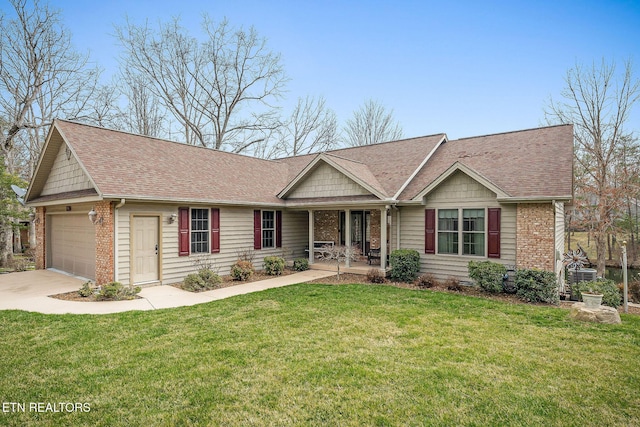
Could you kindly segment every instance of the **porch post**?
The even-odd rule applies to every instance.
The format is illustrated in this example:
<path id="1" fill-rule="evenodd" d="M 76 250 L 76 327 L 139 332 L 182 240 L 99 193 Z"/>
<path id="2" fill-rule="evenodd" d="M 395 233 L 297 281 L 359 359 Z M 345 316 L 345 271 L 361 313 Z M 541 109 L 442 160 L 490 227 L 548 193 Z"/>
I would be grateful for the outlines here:
<path id="1" fill-rule="evenodd" d="M 396 249 L 401 249 L 401 243 L 400 245 L 401 239 L 401 233 L 400 229 L 401 223 L 401 212 L 400 208 L 397 208 L 396 211 Z"/>
<path id="2" fill-rule="evenodd" d="M 308 230 L 308 249 L 309 247 L 308 258 L 309 264 L 314 264 L 314 211 L 310 209 L 308 212 L 309 223 Z"/>
<path id="3" fill-rule="evenodd" d="M 381 250 L 380 255 L 381 259 L 380 262 L 380 266 L 381 270 L 386 270 L 387 250 L 387 212 L 388 206 L 384 206 L 386 207 L 380 209 L 381 221 L 380 220 L 381 234 Z"/>
<path id="4" fill-rule="evenodd" d="M 345 212 L 345 246 L 348 248 L 352 247 L 351 246 L 351 224 L 350 209 L 346 209 Z M 350 257 L 347 257 L 346 261 L 345 261 L 347 269 L 349 266 L 350 268 Z"/>

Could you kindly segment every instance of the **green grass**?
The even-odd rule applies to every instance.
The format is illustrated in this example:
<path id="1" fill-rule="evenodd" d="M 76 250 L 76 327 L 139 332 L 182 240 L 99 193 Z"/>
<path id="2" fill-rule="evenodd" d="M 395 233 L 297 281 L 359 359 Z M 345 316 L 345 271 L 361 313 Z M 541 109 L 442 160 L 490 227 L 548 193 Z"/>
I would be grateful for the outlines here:
<path id="1" fill-rule="evenodd" d="M 0 413 L 0 425 L 88 425 L 95 426 L 134 425 L 174 426 L 203 425 L 342 425 L 452 425 L 524 425 L 567 426 L 637 425 L 640 418 L 640 317 L 623 315 L 623 325 L 581 324 L 568 319 L 568 311 L 557 308 L 510 304 L 457 295 L 366 285 L 329 286 L 301 284 L 186 308 L 96 316 L 82 315 L 45 315 L 14 311 L 0 312 L 0 401 L 27 403 L 26 413 Z M 91 404 L 89 413 L 29 413 L 28 402 L 85 402 Z"/>

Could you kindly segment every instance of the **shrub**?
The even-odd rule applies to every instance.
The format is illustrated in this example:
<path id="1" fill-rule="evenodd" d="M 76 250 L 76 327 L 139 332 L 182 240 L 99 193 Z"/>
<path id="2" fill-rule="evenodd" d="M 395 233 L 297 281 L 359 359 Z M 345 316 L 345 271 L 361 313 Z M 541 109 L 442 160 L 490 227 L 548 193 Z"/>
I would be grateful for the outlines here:
<path id="1" fill-rule="evenodd" d="M 81 297 L 89 297 L 94 294 L 94 289 L 91 281 L 86 281 L 79 290 L 78 292 Z"/>
<path id="2" fill-rule="evenodd" d="M 10 256 L 9 260 L 8 261 L 8 266 L 16 272 L 21 272 L 29 270 L 30 260 L 22 256 Z"/>
<path id="3" fill-rule="evenodd" d="M 308 259 L 304 258 L 297 258 L 299 259 L 295 259 L 293 265 L 293 269 L 296 271 L 304 271 L 309 269 L 309 263 Z"/>
<path id="4" fill-rule="evenodd" d="M 201 269 L 198 273 L 194 273 L 190 274 L 184 279 L 183 284 L 183 289 L 194 292 L 215 289 L 222 281 L 218 274 L 209 269 Z"/>
<path id="5" fill-rule="evenodd" d="M 130 300 L 136 297 L 134 296 L 141 291 L 141 287 L 126 286 L 126 287 L 119 282 L 110 282 L 102 287 L 96 297 L 97 300 Z"/>
<path id="6" fill-rule="evenodd" d="M 416 285 L 420 288 L 430 288 L 435 286 L 439 283 L 431 273 L 427 273 L 418 277 Z"/>
<path id="7" fill-rule="evenodd" d="M 613 280 L 605 279 L 599 279 L 595 281 L 581 282 L 572 285 L 580 300 L 582 300 L 582 293 L 587 291 L 592 293 L 603 294 L 602 304 L 610 307 L 617 308 L 621 303 L 621 293 Z"/>
<path id="8" fill-rule="evenodd" d="M 390 258 L 391 269 L 390 274 L 390 278 L 395 281 L 405 282 L 410 283 L 414 281 L 418 274 L 420 267 L 420 255 L 417 250 L 399 249 L 392 251 Z"/>
<path id="9" fill-rule="evenodd" d="M 469 261 L 468 266 L 469 277 L 475 281 L 478 286 L 486 292 L 495 293 L 499 293 L 503 291 L 503 278 L 507 271 L 506 267 L 501 264 L 489 261 Z"/>
<path id="10" fill-rule="evenodd" d="M 253 274 L 255 270 L 252 263 L 249 261 L 243 260 L 239 260 L 232 266 L 230 274 L 235 280 L 244 281 L 249 279 Z"/>
<path id="11" fill-rule="evenodd" d="M 640 303 L 640 275 L 636 280 L 630 280 L 627 284 L 627 289 L 629 292 L 629 301 L 637 304 Z M 624 283 L 620 283 L 618 286 L 620 293 L 624 296 L 623 291 L 624 293 Z"/>
<path id="12" fill-rule="evenodd" d="M 455 291 L 460 291 L 462 290 L 462 286 L 459 280 L 455 277 L 449 277 L 449 278 L 445 280 L 444 284 L 448 290 Z"/>
<path id="13" fill-rule="evenodd" d="M 189 291 L 198 292 L 204 289 L 205 285 L 203 278 L 197 273 L 191 273 L 184 278 L 183 285 L 183 289 Z"/>
<path id="14" fill-rule="evenodd" d="M 376 268 L 372 268 L 368 270 L 367 275 L 367 280 L 371 283 L 376 283 L 378 284 L 385 283 L 386 279 L 384 273 L 380 270 Z"/>
<path id="15" fill-rule="evenodd" d="M 264 258 L 264 268 L 265 272 L 269 275 L 281 275 L 284 270 L 285 262 L 284 258 L 276 256 L 268 256 Z"/>
<path id="16" fill-rule="evenodd" d="M 516 271 L 515 278 L 516 295 L 520 298 L 526 301 L 535 303 L 540 302 L 559 305 L 559 298 L 557 280 L 556 275 L 552 272 L 534 269 L 520 269 Z"/>

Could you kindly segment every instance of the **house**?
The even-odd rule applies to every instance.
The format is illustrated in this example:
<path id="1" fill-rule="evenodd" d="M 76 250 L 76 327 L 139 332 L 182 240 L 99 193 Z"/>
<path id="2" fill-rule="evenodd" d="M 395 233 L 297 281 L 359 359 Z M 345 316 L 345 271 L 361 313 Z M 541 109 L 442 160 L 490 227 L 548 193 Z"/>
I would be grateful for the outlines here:
<path id="1" fill-rule="evenodd" d="M 254 251 L 254 264 L 260 269 L 265 255 L 284 255 L 289 259 L 307 257 L 314 263 L 314 248 L 320 242 L 358 246 L 364 254 L 373 249 L 380 249 L 380 268 L 387 268 L 387 254 L 397 248 L 416 249 L 421 253 L 421 270 L 442 278 L 453 276 L 468 280 L 468 260 L 492 260 L 507 265 L 561 272 L 558 262 L 563 251 L 564 205 L 572 200 L 573 126 L 557 126 L 454 140 L 441 134 L 274 160 L 265 160 L 56 119 L 50 129 L 25 201 L 36 208 L 37 268 L 54 268 L 103 283 L 116 280 L 126 284 L 168 284 L 180 281 L 204 259 L 226 274 L 243 251 Z"/>

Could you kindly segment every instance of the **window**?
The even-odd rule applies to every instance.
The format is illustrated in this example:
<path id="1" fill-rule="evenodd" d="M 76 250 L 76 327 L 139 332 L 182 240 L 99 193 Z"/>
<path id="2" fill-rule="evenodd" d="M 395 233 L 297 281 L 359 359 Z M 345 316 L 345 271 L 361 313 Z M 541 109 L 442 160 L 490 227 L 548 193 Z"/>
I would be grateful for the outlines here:
<path id="1" fill-rule="evenodd" d="M 485 252 L 485 209 L 439 209 L 438 214 L 438 253 L 441 254 L 484 256 Z M 460 253 L 459 241 L 462 241 L 462 253 Z"/>
<path id="2" fill-rule="evenodd" d="M 271 248 L 275 247 L 275 238 L 276 230 L 275 211 L 262 211 L 262 248 Z"/>
<path id="3" fill-rule="evenodd" d="M 209 253 L 209 209 L 191 209 L 191 253 Z"/>
<path id="4" fill-rule="evenodd" d="M 438 253 L 443 254 L 458 254 L 459 243 L 458 210 L 456 209 L 442 209 L 438 211 Z"/>
<path id="5" fill-rule="evenodd" d="M 463 255 L 467 255 L 484 256 L 485 250 L 485 209 L 463 209 L 463 228 L 462 232 L 463 236 Z"/>

